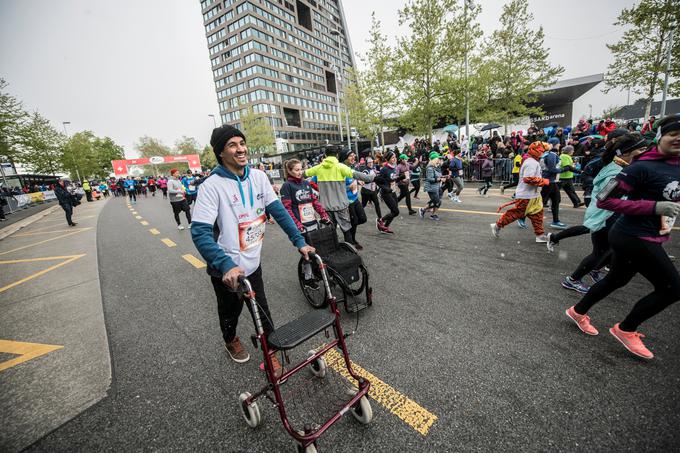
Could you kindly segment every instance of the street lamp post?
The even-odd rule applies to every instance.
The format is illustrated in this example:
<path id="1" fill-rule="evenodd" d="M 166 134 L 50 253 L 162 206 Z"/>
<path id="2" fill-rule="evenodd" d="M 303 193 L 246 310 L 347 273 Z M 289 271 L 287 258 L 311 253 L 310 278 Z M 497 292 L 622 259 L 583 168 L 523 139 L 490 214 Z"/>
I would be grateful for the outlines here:
<path id="1" fill-rule="evenodd" d="M 214 127 L 215 128 L 217 128 L 215 116 L 214 114 L 208 114 L 208 117 L 211 117 L 213 121 Z"/>
<path id="2" fill-rule="evenodd" d="M 336 94 L 337 104 L 339 119 L 339 124 L 341 132 L 341 142 L 342 140 L 342 122 L 340 108 L 340 101 L 339 97 L 340 93 L 340 77 L 342 77 L 342 74 L 344 68 L 344 64 L 342 59 L 340 43 L 340 34 L 337 30 L 333 30 L 329 33 L 333 36 L 337 37 L 337 46 L 339 65 L 337 64 L 335 65 L 336 69 Z M 351 150 L 351 139 L 349 115 L 347 105 L 346 98 L 345 101 L 345 119 L 347 126 L 347 131 L 346 136 L 348 149 Z M 338 74 L 338 70 L 341 74 Z"/>
<path id="3" fill-rule="evenodd" d="M 666 108 L 667 93 L 669 84 L 669 76 L 671 68 L 671 61 L 674 33 L 675 29 L 673 27 L 670 31 L 668 47 L 667 60 L 667 64 L 665 74 L 664 86 L 662 95 L 662 99 L 660 117 L 665 116 Z"/>
<path id="4" fill-rule="evenodd" d="M 78 168 L 76 164 L 75 159 L 72 155 L 72 161 L 77 174 L 78 181 L 80 182 L 81 180 L 79 173 Z M 62 122 L 65 133 L 65 134 L 69 139 L 69 135 L 67 131 L 66 125 L 70 125 L 71 123 L 67 121 L 63 122 Z"/>

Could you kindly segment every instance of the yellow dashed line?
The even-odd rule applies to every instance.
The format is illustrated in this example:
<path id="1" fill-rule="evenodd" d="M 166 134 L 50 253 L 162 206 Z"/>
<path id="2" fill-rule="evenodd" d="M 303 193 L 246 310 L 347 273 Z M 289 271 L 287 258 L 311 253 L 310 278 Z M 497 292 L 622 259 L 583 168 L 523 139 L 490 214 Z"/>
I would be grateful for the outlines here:
<path id="1" fill-rule="evenodd" d="M 186 255 L 182 255 L 182 258 L 198 269 L 201 269 L 206 267 L 206 263 L 205 263 L 199 259 L 190 254 L 184 254 Z"/>
<path id="2" fill-rule="evenodd" d="M 418 432 L 425 437 L 438 418 L 438 417 L 383 381 L 378 378 L 355 363 L 352 363 L 352 368 L 356 374 L 370 381 L 371 385 L 369 392 L 369 396 Z M 328 366 L 340 374 L 351 382 L 355 382 L 346 369 L 343 356 L 336 349 L 331 349 L 324 355 Z"/>
<path id="3" fill-rule="evenodd" d="M 154 228 L 153 228 L 149 230 L 152 233 L 150 234 L 156 235 L 160 234 L 160 231 Z"/>
<path id="4" fill-rule="evenodd" d="M 164 238 L 160 240 L 162 242 L 169 247 L 175 247 L 176 245 L 177 244 L 168 238 Z"/>
<path id="5" fill-rule="evenodd" d="M 134 217 L 137 219 L 141 219 L 144 217 L 137 215 Z"/>
<path id="6" fill-rule="evenodd" d="M 148 226 L 149 224 L 149 222 L 144 220 L 140 221 L 140 224 L 144 226 Z"/>
<path id="7" fill-rule="evenodd" d="M 131 210 L 132 214 L 136 215 L 139 213 L 137 211 L 133 210 Z"/>

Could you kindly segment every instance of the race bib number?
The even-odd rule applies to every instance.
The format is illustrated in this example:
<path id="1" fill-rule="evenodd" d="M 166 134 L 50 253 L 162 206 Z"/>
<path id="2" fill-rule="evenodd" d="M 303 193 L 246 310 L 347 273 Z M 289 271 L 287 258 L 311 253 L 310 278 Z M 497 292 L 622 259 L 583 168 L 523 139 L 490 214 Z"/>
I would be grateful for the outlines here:
<path id="1" fill-rule="evenodd" d="M 298 205 L 300 220 L 301 223 L 311 222 L 315 220 L 315 212 L 312 203 L 306 203 Z"/>
<path id="2" fill-rule="evenodd" d="M 190 185 L 188 186 L 189 190 L 189 191 L 193 191 L 195 190 L 195 186 L 194 185 Z"/>
<path id="3" fill-rule="evenodd" d="M 461 169 L 459 171 L 458 169 L 458 174 L 461 178 L 463 175 L 463 170 Z"/>
<path id="4" fill-rule="evenodd" d="M 264 214 L 252 221 L 239 223 L 238 227 L 239 229 L 239 242 L 241 251 L 245 251 L 257 246 L 263 241 L 266 223 L 266 216 Z"/>

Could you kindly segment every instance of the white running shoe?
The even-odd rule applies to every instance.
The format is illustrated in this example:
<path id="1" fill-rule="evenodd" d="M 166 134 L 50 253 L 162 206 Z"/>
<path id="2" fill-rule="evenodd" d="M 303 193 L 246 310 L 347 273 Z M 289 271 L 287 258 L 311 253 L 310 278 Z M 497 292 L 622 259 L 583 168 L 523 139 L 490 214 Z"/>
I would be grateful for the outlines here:
<path id="1" fill-rule="evenodd" d="M 545 234 L 543 234 L 535 237 L 537 238 L 535 239 L 536 243 L 547 243 L 549 239 L 548 238 Z"/>
<path id="2" fill-rule="evenodd" d="M 183 230 L 185 229 L 183 225 L 178 225 L 177 229 L 179 230 Z"/>
<path id="3" fill-rule="evenodd" d="M 548 233 L 546 236 L 547 239 L 546 246 L 549 252 L 554 252 L 554 247 L 555 243 L 553 243 L 551 239 L 552 233 Z"/>
<path id="4" fill-rule="evenodd" d="M 192 224 L 191 223 L 188 225 L 188 229 L 191 229 L 192 228 Z"/>
<path id="5" fill-rule="evenodd" d="M 497 225 L 496 223 L 491 223 L 493 224 L 490 224 L 491 231 L 493 235 L 495 238 L 499 238 L 499 235 L 500 229 Z"/>

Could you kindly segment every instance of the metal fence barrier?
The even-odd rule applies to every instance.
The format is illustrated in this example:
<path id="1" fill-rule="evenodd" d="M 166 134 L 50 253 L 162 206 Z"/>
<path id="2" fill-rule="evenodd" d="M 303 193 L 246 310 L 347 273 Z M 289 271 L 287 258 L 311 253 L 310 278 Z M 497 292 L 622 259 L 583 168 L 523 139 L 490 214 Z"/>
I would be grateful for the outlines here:
<path id="1" fill-rule="evenodd" d="M 513 159 L 505 158 L 497 158 L 493 160 L 494 167 L 493 170 L 492 181 L 497 183 L 508 182 L 512 180 Z M 481 175 L 482 160 L 473 160 L 468 162 L 464 162 L 464 180 L 468 182 L 482 181 L 483 179 Z M 581 183 L 581 179 L 580 172 L 574 172 L 573 182 L 577 185 Z M 579 158 L 574 156 L 573 160 L 575 165 L 579 164 Z"/>
<path id="2" fill-rule="evenodd" d="M 27 209 L 34 206 L 55 201 L 56 200 L 56 196 L 53 191 L 46 191 L 40 192 L 8 196 L 6 195 L 1 195 L 7 203 L 7 204 L 1 207 L 6 215 L 23 209 Z"/>

